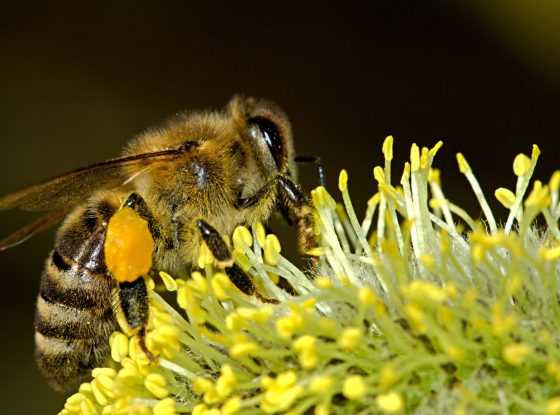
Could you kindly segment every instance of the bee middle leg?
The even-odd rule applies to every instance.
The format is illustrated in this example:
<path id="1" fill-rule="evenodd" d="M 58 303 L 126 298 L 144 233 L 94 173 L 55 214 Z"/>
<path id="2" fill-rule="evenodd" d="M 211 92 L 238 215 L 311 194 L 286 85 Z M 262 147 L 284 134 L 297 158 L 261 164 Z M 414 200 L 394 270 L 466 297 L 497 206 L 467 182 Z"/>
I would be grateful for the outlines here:
<path id="1" fill-rule="evenodd" d="M 309 250 L 318 246 L 318 242 L 315 233 L 315 224 L 312 207 L 308 197 L 290 178 L 279 175 L 266 184 L 253 195 L 247 198 L 239 199 L 235 204 L 237 208 L 248 208 L 258 203 L 275 185 L 278 191 L 278 208 L 288 222 L 297 226 L 299 251 L 307 261 L 310 271 L 308 275 L 312 276 L 317 266 L 317 261 L 315 257 L 308 255 Z"/>
<path id="2" fill-rule="evenodd" d="M 229 249 L 225 242 L 216 229 L 203 220 L 197 220 L 196 224 L 203 239 L 209 249 L 215 258 L 219 263 L 224 264 L 224 270 L 233 284 L 242 292 L 250 296 L 254 296 L 263 302 L 274 303 L 277 301 L 263 296 L 258 292 L 256 287 L 251 278 L 234 262 Z"/>

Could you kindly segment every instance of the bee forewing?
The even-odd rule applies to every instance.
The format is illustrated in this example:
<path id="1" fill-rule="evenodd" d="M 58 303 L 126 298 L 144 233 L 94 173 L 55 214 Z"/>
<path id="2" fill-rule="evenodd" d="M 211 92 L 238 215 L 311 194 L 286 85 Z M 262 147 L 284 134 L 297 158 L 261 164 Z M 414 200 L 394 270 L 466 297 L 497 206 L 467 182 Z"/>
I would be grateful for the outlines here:
<path id="1" fill-rule="evenodd" d="M 0 241 L 0 252 L 15 246 L 26 241 L 34 235 L 43 231 L 44 231 L 60 222 L 68 213 L 70 209 L 61 209 L 49 213 L 22 227 Z"/>
<path id="2" fill-rule="evenodd" d="M 96 190 L 115 188 L 121 186 L 140 169 L 152 164 L 173 160 L 183 152 L 181 149 L 173 149 L 112 159 L 81 168 L 75 170 L 0 198 L 0 209 L 17 208 L 28 211 L 40 211 L 60 209 L 69 209 L 78 203 L 82 202 Z"/>

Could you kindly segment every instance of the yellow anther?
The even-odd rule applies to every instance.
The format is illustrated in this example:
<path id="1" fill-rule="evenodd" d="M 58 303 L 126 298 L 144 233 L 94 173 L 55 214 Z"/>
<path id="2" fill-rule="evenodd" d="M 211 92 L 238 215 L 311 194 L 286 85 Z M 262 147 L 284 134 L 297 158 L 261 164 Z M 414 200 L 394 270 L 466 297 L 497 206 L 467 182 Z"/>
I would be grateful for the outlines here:
<path id="1" fill-rule="evenodd" d="M 176 413 L 176 405 L 175 400 L 174 400 L 170 398 L 166 398 L 157 403 L 153 408 L 153 415 L 175 415 Z"/>
<path id="2" fill-rule="evenodd" d="M 431 168 L 429 172 L 428 179 L 429 182 L 435 183 L 439 185 L 441 183 L 441 179 L 440 178 L 441 174 L 440 170 L 435 168 Z"/>
<path id="3" fill-rule="evenodd" d="M 514 193 L 508 189 L 506 188 L 498 188 L 494 193 L 497 200 L 505 207 L 509 209 L 514 205 L 516 198 Z"/>
<path id="4" fill-rule="evenodd" d="M 236 248 L 234 248 L 231 254 L 233 259 L 236 264 L 238 264 L 243 271 L 248 272 L 251 267 L 251 263 L 245 252 Z"/>
<path id="5" fill-rule="evenodd" d="M 225 320 L 226 326 L 230 331 L 238 331 L 245 327 L 246 325 L 246 320 L 240 314 L 235 311 L 227 315 Z"/>
<path id="6" fill-rule="evenodd" d="M 103 392 L 105 392 L 104 387 L 103 389 L 96 380 L 93 380 L 90 384 L 94 399 L 99 405 L 104 406 L 108 404 L 109 403 L 108 398 L 108 396 Z"/>
<path id="7" fill-rule="evenodd" d="M 108 225 L 104 247 L 105 261 L 107 267 L 113 278 L 120 282 L 131 282 L 148 273 L 152 266 L 152 260 L 155 244 L 150 232 L 147 221 L 142 218 L 132 209 L 127 207 L 123 207 L 116 212 L 111 218 Z"/>
<path id="8" fill-rule="evenodd" d="M 379 377 L 379 384 L 382 389 L 386 389 L 395 383 L 398 379 L 398 375 L 393 365 L 389 364 L 381 369 Z"/>
<path id="9" fill-rule="evenodd" d="M 167 273 L 162 271 L 161 270 L 159 274 L 168 292 L 169 291 L 176 291 L 178 286 L 176 280 Z"/>
<path id="10" fill-rule="evenodd" d="M 414 172 L 420 169 L 420 150 L 417 144 L 413 143 L 411 147 L 410 154 L 410 159 L 411 171 Z M 405 164 L 405 168 L 406 170 L 406 166 Z"/>
<path id="11" fill-rule="evenodd" d="M 414 327 L 417 331 L 422 332 L 426 330 L 424 323 L 426 317 L 424 312 L 417 305 L 413 304 L 407 304 L 405 307 L 405 312 L 412 323 L 414 323 Z"/>
<path id="12" fill-rule="evenodd" d="M 301 352 L 314 349 L 315 344 L 317 340 L 314 336 L 308 335 L 304 335 L 295 340 L 292 344 L 293 349 L 296 351 Z"/>
<path id="13" fill-rule="evenodd" d="M 507 280 L 506 285 L 506 291 L 508 295 L 515 295 L 523 286 L 523 279 L 521 275 L 517 273 L 515 273 Z M 560 254 L 560 249 L 559 251 L 559 256 Z"/>
<path id="14" fill-rule="evenodd" d="M 198 271 L 194 271 L 191 275 L 191 279 L 186 284 L 199 294 L 204 295 L 208 293 L 208 283 L 206 278 Z"/>
<path id="15" fill-rule="evenodd" d="M 279 387 L 284 388 L 290 387 L 294 385 L 297 381 L 297 376 L 295 372 L 290 370 L 279 374 L 276 380 L 276 383 Z"/>
<path id="16" fill-rule="evenodd" d="M 329 376 L 317 376 L 311 380 L 309 387 L 310 391 L 318 395 L 328 393 L 331 389 L 334 383 L 334 379 Z"/>
<path id="17" fill-rule="evenodd" d="M 420 165 L 422 169 L 424 169 L 428 167 L 429 161 L 429 151 L 427 147 L 422 147 L 420 159 Z"/>
<path id="18" fill-rule="evenodd" d="M 435 264 L 435 260 L 433 256 L 433 255 L 425 253 L 420 256 L 420 261 L 426 268 L 431 270 L 434 268 Z"/>
<path id="19" fill-rule="evenodd" d="M 374 206 L 378 204 L 379 204 L 381 196 L 379 192 L 375 194 L 367 201 L 368 206 Z"/>
<path id="20" fill-rule="evenodd" d="M 303 319 L 300 315 L 296 313 L 292 313 L 291 315 L 285 317 L 279 318 L 276 322 L 276 329 L 279 335 L 286 338 L 290 337 L 299 329 L 303 326 Z"/>
<path id="21" fill-rule="evenodd" d="M 338 339 L 338 344 L 342 349 L 347 350 L 351 350 L 355 348 L 358 344 L 362 338 L 362 330 L 356 327 L 350 327 L 346 328 Z"/>
<path id="22" fill-rule="evenodd" d="M 111 355 L 112 359 L 116 362 L 121 362 L 123 358 L 128 355 L 128 347 L 129 341 L 127 336 L 120 332 L 115 332 L 109 337 L 109 342 L 111 350 Z"/>
<path id="23" fill-rule="evenodd" d="M 429 203 L 429 207 L 432 209 L 436 209 L 441 208 L 442 205 L 442 201 L 440 199 L 432 198 L 431 198 L 428 203 Z"/>
<path id="24" fill-rule="evenodd" d="M 560 245 L 558 245 L 552 248 L 541 248 L 539 251 L 539 256 L 546 261 L 555 261 L 559 259 L 560 259 Z"/>
<path id="25" fill-rule="evenodd" d="M 452 360 L 457 361 L 462 361 L 465 357 L 465 350 L 462 348 L 458 346 L 454 345 L 448 345 L 444 347 L 445 352 Z"/>
<path id="26" fill-rule="evenodd" d="M 167 384 L 166 380 L 163 376 L 159 374 L 152 373 L 147 375 L 145 379 L 144 384 L 147 390 L 151 392 L 153 395 L 159 399 L 163 399 L 169 395 L 168 389 L 166 388 Z"/>
<path id="27" fill-rule="evenodd" d="M 155 283 L 151 277 L 145 277 L 145 282 L 147 287 L 149 291 L 153 291 L 155 288 Z"/>
<path id="28" fill-rule="evenodd" d="M 330 278 L 325 276 L 319 276 L 321 277 L 317 277 L 314 281 L 315 286 L 322 289 L 327 289 L 332 288 L 333 284 Z"/>
<path id="29" fill-rule="evenodd" d="M 344 382 L 342 392 L 345 397 L 351 400 L 355 400 L 360 399 L 364 397 L 366 393 L 366 385 L 364 380 L 362 376 L 354 375 L 347 378 Z"/>
<path id="30" fill-rule="evenodd" d="M 319 257 L 325 255 L 326 250 L 325 249 L 324 247 L 315 247 L 306 251 L 305 254 L 310 256 Z"/>
<path id="31" fill-rule="evenodd" d="M 533 189 L 525 202 L 525 207 L 531 207 L 539 209 L 543 209 L 549 206 L 551 201 L 548 186 L 543 186 L 539 180 L 535 181 Z"/>
<path id="32" fill-rule="evenodd" d="M 411 167 L 409 162 L 405 162 L 405 163 L 402 176 L 401 179 L 401 184 L 406 183 L 409 181 L 410 175 Z"/>
<path id="33" fill-rule="evenodd" d="M 434 159 L 433 158 L 435 157 L 439 150 L 443 145 L 443 141 L 441 140 L 439 140 L 429 151 L 430 158 Z"/>
<path id="34" fill-rule="evenodd" d="M 519 177 L 525 175 L 529 170 L 531 166 L 531 159 L 529 159 L 525 154 L 521 153 L 514 158 L 513 167 L 514 174 Z"/>
<path id="35" fill-rule="evenodd" d="M 232 397 L 225 402 L 221 409 L 221 415 L 233 415 L 238 412 L 242 405 L 242 402 L 240 397 Z"/>
<path id="36" fill-rule="evenodd" d="M 546 404 L 546 414 L 549 415 L 559 415 L 560 413 L 560 397 L 554 397 L 556 398 L 549 399 L 547 403 Z"/>
<path id="37" fill-rule="evenodd" d="M 230 365 L 224 364 L 221 369 L 221 374 L 216 383 L 216 391 L 221 398 L 224 399 L 228 397 L 231 393 L 236 382 L 237 381 L 236 376 L 233 370 Z"/>
<path id="38" fill-rule="evenodd" d="M 247 356 L 254 355 L 259 351 L 259 346 L 253 342 L 248 341 L 244 342 L 241 342 L 233 345 L 230 349 L 229 353 L 231 357 L 238 358 Z"/>
<path id="39" fill-rule="evenodd" d="M 145 366 L 150 363 L 150 359 L 146 355 L 142 348 L 140 346 L 139 339 L 136 337 L 131 337 L 129 343 L 129 355 L 138 365 Z"/>
<path id="40" fill-rule="evenodd" d="M 206 415 L 208 408 L 206 404 L 200 403 L 202 404 L 198 404 L 193 408 L 192 413 L 191 415 Z"/>
<path id="41" fill-rule="evenodd" d="M 260 222 L 258 222 L 253 225 L 254 227 L 257 243 L 262 247 L 265 245 L 266 231 L 263 224 Z"/>
<path id="42" fill-rule="evenodd" d="M 497 302 L 492 304 L 491 311 L 491 316 L 492 332 L 495 336 L 503 338 L 513 331 L 517 325 L 517 318 L 513 313 L 505 314 L 504 313 L 501 302 Z M 515 351 L 516 349 L 512 349 Z"/>
<path id="43" fill-rule="evenodd" d="M 390 161 L 393 159 L 393 140 L 394 142 L 393 136 L 389 135 L 385 139 L 382 146 L 382 151 L 384 155 L 385 160 Z"/>
<path id="44" fill-rule="evenodd" d="M 306 311 L 310 312 L 314 310 L 317 303 L 317 299 L 314 297 L 310 297 L 301 303 L 301 308 Z"/>
<path id="45" fill-rule="evenodd" d="M 404 295 L 411 299 L 421 302 L 428 300 L 432 301 L 436 303 L 441 303 L 447 299 L 446 293 L 444 289 L 432 283 L 420 280 L 416 280 L 401 289 Z"/>
<path id="46" fill-rule="evenodd" d="M 109 378 L 113 378 L 117 375 L 117 371 L 116 370 L 109 367 L 97 367 L 91 371 L 91 377 L 96 378 L 104 376 Z"/>
<path id="47" fill-rule="evenodd" d="M 251 247 L 253 243 L 253 239 L 250 231 L 244 226 L 238 226 L 234 231 L 232 239 L 234 248 L 238 249 L 243 252 Z"/>
<path id="48" fill-rule="evenodd" d="M 532 149 L 531 157 L 533 161 L 535 161 L 539 158 L 541 151 L 540 153 L 540 148 L 535 144 L 533 144 Z"/>
<path id="49" fill-rule="evenodd" d="M 388 392 L 390 393 L 380 395 L 375 399 L 379 407 L 386 413 L 397 413 L 403 409 L 404 403 L 402 397 L 399 393 L 395 392 Z"/>
<path id="50" fill-rule="evenodd" d="M 202 377 L 198 377 L 193 380 L 192 385 L 193 391 L 198 394 L 202 394 L 207 392 L 213 389 L 214 385 L 212 381 L 206 378 Z"/>
<path id="51" fill-rule="evenodd" d="M 348 178 L 348 174 L 346 170 L 344 169 L 340 171 L 338 183 L 339 190 L 344 193 L 347 189 Z"/>
<path id="52" fill-rule="evenodd" d="M 212 278 L 211 283 L 212 290 L 215 296 L 220 300 L 225 300 L 229 299 L 229 295 L 226 292 L 232 288 L 232 284 L 229 278 L 226 274 L 220 272 L 215 274 Z"/>
<path id="53" fill-rule="evenodd" d="M 464 174 L 472 172 L 470 166 L 465 158 L 462 153 L 457 153 L 456 157 L 458 164 L 460 172 Z"/>
<path id="54" fill-rule="evenodd" d="M 264 259 L 267 264 L 274 266 L 278 265 L 280 257 L 281 247 L 280 243 L 276 235 L 272 234 L 267 234 L 265 242 L 264 255 Z"/>
<path id="55" fill-rule="evenodd" d="M 89 399 L 86 397 L 80 404 L 80 412 L 78 412 L 82 415 L 97 415 L 98 413 L 93 402 Z"/>
<path id="56" fill-rule="evenodd" d="M 328 402 L 323 402 L 315 406 L 313 414 L 316 415 L 330 415 L 330 403 Z"/>
<path id="57" fill-rule="evenodd" d="M 304 351 L 299 353 L 299 362 L 302 368 L 305 369 L 312 369 L 317 366 L 318 362 L 318 356 L 315 350 L 306 350 Z"/>
<path id="58" fill-rule="evenodd" d="M 361 304 L 366 305 L 373 305 L 376 303 L 377 297 L 373 290 L 369 287 L 361 287 L 358 292 L 358 297 Z"/>
<path id="59" fill-rule="evenodd" d="M 515 344 L 511 344 L 505 347 L 502 354 L 505 361 L 514 366 L 518 366 L 522 364 L 527 356 L 531 353 L 531 349 L 528 345 L 521 343 L 517 343 Z"/>
<path id="60" fill-rule="evenodd" d="M 266 305 L 259 308 L 239 307 L 235 312 L 231 314 L 227 317 L 237 315 L 242 320 L 244 326 L 246 319 L 260 324 L 266 323 L 270 317 L 273 313 L 273 309 L 270 305 Z M 227 325 L 227 319 L 226 322 Z"/>
<path id="61" fill-rule="evenodd" d="M 303 391 L 302 387 L 294 383 L 298 380 L 294 372 L 286 372 L 279 375 L 276 380 L 268 378 L 268 380 L 262 382 L 263 386 L 266 390 L 266 391 L 261 401 L 261 409 L 266 413 L 272 413 L 285 412 L 300 395 Z"/>
<path id="62" fill-rule="evenodd" d="M 197 263 L 198 267 L 202 269 L 209 265 L 213 264 L 214 260 L 214 258 L 211 252 L 204 241 L 200 244 L 199 251 L 198 259 Z"/>
<path id="63" fill-rule="evenodd" d="M 486 252 L 486 248 L 480 244 L 479 245 L 478 243 L 471 246 L 471 254 L 474 261 L 477 264 L 481 263 L 484 259 Z"/>
<path id="64" fill-rule="evenodd" d="M 383 184 L 386 182 L 384 170 L 379 166 L 375 166 L 373 170 L 373 174 L 375 179 L 379 184 Z"/>

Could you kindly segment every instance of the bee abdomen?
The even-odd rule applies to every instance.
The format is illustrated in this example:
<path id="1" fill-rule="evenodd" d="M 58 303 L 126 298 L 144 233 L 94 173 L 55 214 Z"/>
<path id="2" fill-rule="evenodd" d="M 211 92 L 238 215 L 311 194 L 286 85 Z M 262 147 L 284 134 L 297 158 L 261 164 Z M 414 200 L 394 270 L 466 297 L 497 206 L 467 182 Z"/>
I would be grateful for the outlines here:
<path id="1" fill-rule="evenodd" d="M 80 383 L 88 379 L 92 368 L 103 365 L 109 353 L 108 336 L 118 327 L 111 306 L 111 288 L 110 281 L 106 276 L 93 274 L 83 267 L 61 256 L 55 249 L 48 260 L 41 281 L 40 292 L 37 301 L 37 308 L 35 320 L 35 332 L 36 356 L 39 367 L 53 388 L 64 391 L 76 389 Z"/>
<path id="2" fill-rule="evenodd" d="M 108 337 L 118 326 L 112 310 L 111 290 L 114 284 L 104 271 L 103 246 L 106 232 L 102 225 L 82 233 L 81 243 L 75 236 L 77 227 L 70 224 L 58 236 L 55 248 L 47 260 L 41 279 L 35 322 L 36 359 L 40 368 L 50 385 L 57 390 L 66 391 L 75 390 L 83 381 L 87 381 L 93 368 L 104 365 L 109 355 Z M 86 218 L 80 223 L 87 223 Z"/>
<path id="3" fill-rule="evenodd" d="M 92 339 L 74 340 L 70 341 L 44 335 L 37 331 L 35 333 L 35 341 L 36 345 L 35 354 L 39 368 L 49 384 L 54 389 L 63 392 L 69 392 L 77 390 L 80 384 L 90 379 L 92 369 L 104 365 L 110 352 L 108 343 L 106 338 L 101 338 L 97 337 Z"/>

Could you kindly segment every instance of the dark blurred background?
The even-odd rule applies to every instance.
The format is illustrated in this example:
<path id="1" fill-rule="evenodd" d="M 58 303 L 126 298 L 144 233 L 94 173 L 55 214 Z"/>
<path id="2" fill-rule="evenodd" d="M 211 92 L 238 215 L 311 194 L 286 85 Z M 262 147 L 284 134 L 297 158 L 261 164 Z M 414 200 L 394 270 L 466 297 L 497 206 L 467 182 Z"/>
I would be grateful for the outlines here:
<path id="1" fill-rule="evenodd" d="M 359 212 L 375 187 L 370 169 L 381 162 L 380 143 L 388 133 L 396 137 L 397 178 L 412 141 L 428 146 L 443 138 L 445 144 L 436 164 L 442 168 L 447 195 L 478 216 L 479 210 L 464 178 L 457 173 L 454 153 L 462 151 L 475 170 L 490 200 L 496 186 L 514 187 L 511 161 L 518 152 L 530 152 L 531 143 L 538 143 L 544 151 L 537 175 L 546 181 L 559 165 L 558 114 L 560 99 L 560 3 L 553 0 L 538 2 L 473 0 L 469 2 L 378 0 L 367 3 L 343 2 L 336 6 L 281 2 L 140 2 L 124 0 L 90 5 L 68 2 L 4 5 L 0 23 L 0 134 L 1 140 L 0 193 L 5 194 L 33 182 L 85 164 L 115 156 L 128 139 L 180 109 L 220 108 L 236 92 L 271 98 L 282 105 L 292 119 L 298 152 L 320 155 L 325 162 L 329 185 L 334 192 L 339 169 L 349 169 L 351 189 Z M 0 255 L 2 274 L 1 413 L 52 414 L 62 407 L 63 397 L 50 391 L 37 372 L 33 358 L 33 320 L 35 296 L 44 259 L 51 247 L 53 235 L 51 231 Z M 25 213 L 1 212 L 0 229 L 3 236 L 31 218 Z M 303 180 L 309 187 L 315 181 L 312 169 L 302 171 Z"/>

